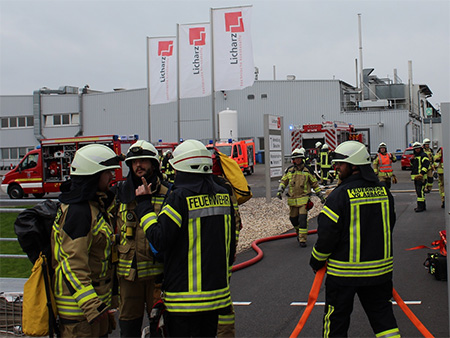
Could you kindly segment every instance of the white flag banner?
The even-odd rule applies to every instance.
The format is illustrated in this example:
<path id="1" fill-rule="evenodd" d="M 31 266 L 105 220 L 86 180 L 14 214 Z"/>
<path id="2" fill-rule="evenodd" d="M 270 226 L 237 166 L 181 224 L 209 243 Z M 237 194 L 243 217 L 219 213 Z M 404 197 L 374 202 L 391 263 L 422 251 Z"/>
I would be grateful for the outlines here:
<path id="1" fill-rule="evenodd" d="M 151 38 L 150 36 L 148 45 L 149 78 L 150 104 L 162 104 L 177 101 L 177 66 L 176 43 L 176 37 Z"/>
<path id="2" fill-rule="evenodd" d="M 201 24 L 184 24 L 178 26 L 179 67 L 179 80 L 180 98 L 190 98 L 207 96 L 211 95 L 211 44 L 210 23 L 203 23 Z"/>
<path id="3" fill-rule="evenodd" d="M 212 13 L 211 17 L 213 32 L 214 83 L 214 91 L 242 89 L 254 84 L 254 65 L 251 32 L 251 20 L 252 6 L 242 6 L 242 7 L 211 9 Z"/>

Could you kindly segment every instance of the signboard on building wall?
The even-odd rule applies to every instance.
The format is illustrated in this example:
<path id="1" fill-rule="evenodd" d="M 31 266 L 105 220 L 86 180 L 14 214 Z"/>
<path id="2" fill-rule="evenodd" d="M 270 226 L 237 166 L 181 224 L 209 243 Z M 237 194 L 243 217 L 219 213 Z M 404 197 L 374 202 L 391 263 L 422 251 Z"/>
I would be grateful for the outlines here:
<path id="1" fill-rule="evenodd" d="M 283 117 L 274 115 L 264 114 L 264 138 L 265 160 L 266 195 L 266 200 L 268 204 L 271 200 L 271 181 L 280 179 L 282 177 L 284 170 L 284 152 Z"/>

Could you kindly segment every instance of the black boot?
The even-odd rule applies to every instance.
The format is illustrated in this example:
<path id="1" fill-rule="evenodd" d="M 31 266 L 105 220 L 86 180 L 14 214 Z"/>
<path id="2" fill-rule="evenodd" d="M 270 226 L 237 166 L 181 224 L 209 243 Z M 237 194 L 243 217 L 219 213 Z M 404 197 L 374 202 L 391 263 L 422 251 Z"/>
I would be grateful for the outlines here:
<path id="1" fill-rule="evenodd" d="M 143 317 L 140 318 L 132 320 L 119 320 L 120 332 L 120 337 L 141 337 L 141 330 Z"/>
<path id="2" fill-rule="evenodd" d="M 445 201 L 442 201 L 441 208 L 445 208 Z"/>
<path id="3" fill-rule="evenodd" d="M 417 207 L 413 210 L 416 212 L 422 212 L 426 210 L 425 207 L 425 203 L 423 202 L 417 202 Z"/>

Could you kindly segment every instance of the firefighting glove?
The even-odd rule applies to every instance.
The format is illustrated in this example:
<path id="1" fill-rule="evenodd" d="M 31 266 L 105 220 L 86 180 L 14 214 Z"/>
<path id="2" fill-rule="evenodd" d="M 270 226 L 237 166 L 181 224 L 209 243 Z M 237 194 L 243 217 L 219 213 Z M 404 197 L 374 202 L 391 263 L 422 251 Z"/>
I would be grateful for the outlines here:
<path id="1" fill-rule="evenodd" d="M 282 200 L 282 191 L 278 191 L 276 196 L 281 200 Z"/>
<path id="2" fill-rule="evenodd" d="M 419 174 L 415 176 L 414 179 L 414 180 L 419 181 L 423 180 L 423 177 L 425 177 L 421 174 Z"/>
<path id="3" fill-rule="evenodd" d="M 325 204 L 326 200 L 323 194 L 322 193 L 318 195 L 319 198 L 322 204 Z"/>

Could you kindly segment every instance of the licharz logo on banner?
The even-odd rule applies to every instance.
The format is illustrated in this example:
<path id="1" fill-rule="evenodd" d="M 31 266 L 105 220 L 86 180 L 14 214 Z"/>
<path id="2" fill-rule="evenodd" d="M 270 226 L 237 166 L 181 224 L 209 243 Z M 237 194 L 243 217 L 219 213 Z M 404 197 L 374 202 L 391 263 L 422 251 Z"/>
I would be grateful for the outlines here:
<path id="1" fill-rule="evenodd" d="M 159 41 L 158 46 L 158 56 L 161 56 L 161 59 L 160 82 L 166 82 L 166 77 L 167 65 L 168 65 L 166 61 L 168 56 L 172 56 L 173 52 L 173 42 L 172 40 L 170 41 Z"/>
<path id="2" fill-rule="evenodd" d="M 197 27 L 195 28 L 189 28 L 189 41 L 190 45 L 194 46 L 193 49 L 193 54 L 194 54 L 192 63 L 193 65 L 193 75 L 199 75 L 201 72 L 203 77 L 203 72 L 201 69 L 202 64 L 201 59 L 203 59 L 203 49 L 198 46 L 204 46 L 206 43 L 206 32 L 205 27 Z M 202 81 L 202 93 L 206 92 L 205 91 L 204 86 L 204 81 Z"/>
<path id="3" fill-rule="evenodd" d="M 238 33 L 244 32 L 244 24 L 241 11 L 237 12 L 225 13 L 225 28 L 226 32 L 230 32 L 231 45 L 230 46 L 230 64 L 238 64 L 240 59 L 241 62 L 242 60 L 240 57 L 240 50 L 241 42 L 240 44 L 241 39 Z M 241 76 L 240 77 L 240 85 L 243 85 L 243 79 L 242 68 L 240 71 Z"/>

